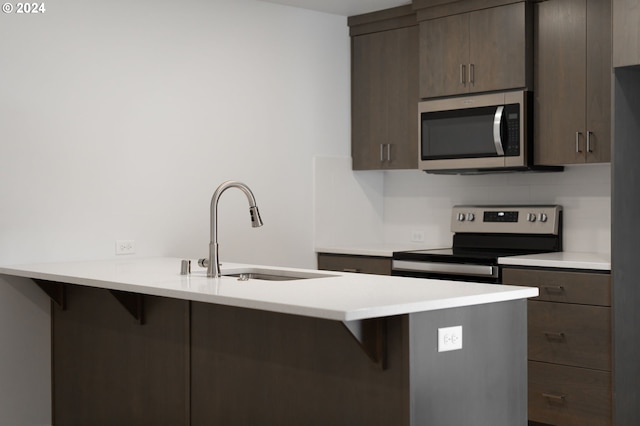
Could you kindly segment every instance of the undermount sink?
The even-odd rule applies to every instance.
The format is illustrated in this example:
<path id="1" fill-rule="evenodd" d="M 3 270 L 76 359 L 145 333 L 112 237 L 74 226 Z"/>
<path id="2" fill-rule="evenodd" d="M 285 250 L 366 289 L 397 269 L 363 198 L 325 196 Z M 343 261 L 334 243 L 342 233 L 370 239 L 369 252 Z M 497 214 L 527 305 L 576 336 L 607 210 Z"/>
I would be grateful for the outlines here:
<path id="1" fill-rule="evenodd" d="M 229 277 L 237 277 L 239 281 L 257 280 L 276 281 L 284 281 L 331 277 L 335 275 L 319 273 L 282 270 L 277 270 L 254 268 L 247 268 L 239 270 L 235 270 L 227 272 L 223 271 L 221 275 Z"/>

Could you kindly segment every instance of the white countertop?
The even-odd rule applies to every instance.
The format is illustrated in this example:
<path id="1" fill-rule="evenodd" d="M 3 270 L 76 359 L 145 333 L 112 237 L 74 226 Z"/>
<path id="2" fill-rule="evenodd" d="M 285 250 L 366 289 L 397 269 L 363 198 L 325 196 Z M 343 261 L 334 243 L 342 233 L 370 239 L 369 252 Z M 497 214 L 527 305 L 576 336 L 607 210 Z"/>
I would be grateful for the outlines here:
<path id="1" fill-rule="evenodd" d="M 287 281 L 269 281 L 253 279 L 244 282 L 232 277 L 208 278 L 204 269 L 192 266 L 192 275 L 180 275 L 181 258 L 153 258 L 147 259 L 133 258 L 125 260 L 112 260 L 37 264 L 0 267 L 0 274 L 31 278 L 203 302 L 335 320 L 349 321 L 521 299 L 538 296 L 537 288 L 411 278 L 346 273 L 223 263 L 222 273 L 231 273 L 252 267 L 289 273 L 321 274 L 325 277 Z"/>
<path id="2" fill-rule="evenodd" d="M 610 271 L 611 267 L 610 254 L 606 253 L 582 252 L 553 252 L 549 253 L 502 257 L 498 259 L 499 264 L 504 265 L 561 268 Z M 425 247 L 417 243 L 403 244 L 386 244 L 371 244 L 347 246 L 321 247 L 316 247 L 316 252 L 321 253 L 354 255 L 387 257 L 391 257 L 394 251 L 424 250 L 438 248 L 439 247 Z"/>
<path id="3" fill-rule="evenodd" d="M 562 252 L 557 252 L 553 253 L 547 253 L 517 256 L 512 256 L 499 258 L 499 263 L 502 265 L 544 267 L 549 267 L 575 269 L 596 270 L 611 271 L 611 265 L 610 254 L 602 253 L 563 252 Z"/>

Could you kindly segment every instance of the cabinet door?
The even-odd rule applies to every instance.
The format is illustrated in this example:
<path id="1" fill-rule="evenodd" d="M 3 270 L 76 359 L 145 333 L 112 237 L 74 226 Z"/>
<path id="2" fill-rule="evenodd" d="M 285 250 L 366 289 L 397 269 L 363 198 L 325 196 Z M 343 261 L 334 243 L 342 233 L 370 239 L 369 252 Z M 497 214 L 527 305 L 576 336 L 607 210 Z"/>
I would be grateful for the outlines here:
<path id="1" fill-rule="evenodd" d="M 385 71 L 387 67 L 386 50 L 386 33 L 373 33 L 352 38 L 352 147 L 353 169 L 375 169 L 380 168 L 383 159 L 379 148 L 387 142 L 389 116 L 387 115 Z"/>
<path id="2" fill-rule="evenodd" d="M 469 29 L 470 56 L 468 77 L 470 82 L 470 92 L 480 92 L 527 87 L 527 70 L 526 13 L 526 3 L 522 2 L 509 5 L 481 10 L 470 14 Z"/>
<path id="3" fill-rule="evenodd" d="M 612 76 L 611 53 L 612 46 L 611 23 L 611 0 L 554 0 L 537 4 L 537 27 L 536 74 L 535 91 L 536 95 L 534 128 L 535 136 L 535 163 L 540 164 L 574 164 L 588 162 L 609 162 L 611 145 L 611 86 Z"/>
<path id="4" fill-rule="evenodd" d="M 528 364 L 528 392 L 529 420 L 541 422 L 545 425 L 582 426 L 612 426 L 612 386 L 609 373 L 602 371 L 531 361 Z"/>
<path id="5" fill-rule="evenodd" d="M 336 254 L 318 253 L 318 269 L 342 272 L 361 273 L 383 275 L 391 275 L 392 262 L 391 258 L 381 257 Z"/>
<path id="6" fill-rule="evenodd" d="M 535 301 L 528 301 L 528 346 L 529 360 L 561 364 L 607 371 L 611 371 L 611 308 L 598 306 L 592 306 L 562 303 Z"/>
<path id="7" fill-rule="evenodd" d="M 588 134 L 589 142 L 586 151 L 586 162 L 609 162 L 611 158 L 611 100 L 612 64 L 611 53 L 612 45 L 611 12 L 612 5 L 610 0 L 587 0 L 587 55 L 586 78 L 587 89 L 586 108 L 586 130 Z"/>
<path id="8" fill-rule="evenodd" d="M 640 3 L 636 0 L 613 0 L 613 66 L 618 67 L 636 65 L 640 65 Z"/>
<path id="9" fill-rule="evenodd" d="M 534 129 L 535 145 L 534 160 L 536 164 L 557 165 L 584 162 L 585 139 L 584 128 L 585 119 L 586 55 L 586 15 L 585 0 L 554 0 L 536 4 L 536 33 L 535 50 Z"/>
<path id="10" fill-rule="evenodd" d="M 353 170 L 380 169 L 416 169 L 418 160 L 418 125 L 417 121 L 418 83 L 417 45 L 418 29 L 414 26 L 354 37 L 352 47 L 352 146 Z"/>
<path id="11" fill-rule="evenodd" d="M 462 14 L 420 22 L 420 98 L 426 98 L 468 93 L 469 39 L 469 14 Z"/>

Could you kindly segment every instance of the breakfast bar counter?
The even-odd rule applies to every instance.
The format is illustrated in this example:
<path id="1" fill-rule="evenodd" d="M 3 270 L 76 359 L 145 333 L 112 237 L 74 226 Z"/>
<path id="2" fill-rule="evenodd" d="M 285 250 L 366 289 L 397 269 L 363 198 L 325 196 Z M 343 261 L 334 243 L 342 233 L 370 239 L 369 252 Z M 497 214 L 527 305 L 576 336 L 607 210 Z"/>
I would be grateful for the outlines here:
<path id="1" fill-rule="evenodd" d="M 25 285 L 37 284 L 52 297 L 53 425 L 133 425 L 341 425 L 458 426 L 462 424 L 501 426 L 526 425 L 526 298 L 538 295 L 536 288 L 456 282 L 222 263 L 222 278 L 208 278 L 205 271 L 195 267 L 190 275 L 180 275 L 181 259 L 172 258 L 136 259 L 56 263 L 0 267 L 0 272 Z"/>

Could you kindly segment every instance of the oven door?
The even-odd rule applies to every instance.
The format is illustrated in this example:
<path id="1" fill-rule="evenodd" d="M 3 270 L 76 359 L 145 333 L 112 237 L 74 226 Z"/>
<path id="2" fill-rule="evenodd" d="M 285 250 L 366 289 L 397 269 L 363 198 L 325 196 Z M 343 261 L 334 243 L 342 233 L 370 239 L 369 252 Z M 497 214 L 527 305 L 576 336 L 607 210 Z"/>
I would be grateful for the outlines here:
<path id="1" fill-rule="evenodd" d="M 477 169 L 496 169 L 508 167 L 526 167 L 525 142 L 525 92 L 512 92 L 458 98 L 423 101 L 419 103 L 420 165 L 422 169 L 427 171 Z"/>
<path id="2" fill-rule="evenodd" d="M 448 262 L 405 260 L 392 260 L 392 276 L 438 279 L 460 281 L 469 281 L 485 283 L 501 283 L 501 278 L 500 269 L 498 265 L 492 264 L 473 264 Z"/>

